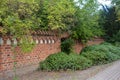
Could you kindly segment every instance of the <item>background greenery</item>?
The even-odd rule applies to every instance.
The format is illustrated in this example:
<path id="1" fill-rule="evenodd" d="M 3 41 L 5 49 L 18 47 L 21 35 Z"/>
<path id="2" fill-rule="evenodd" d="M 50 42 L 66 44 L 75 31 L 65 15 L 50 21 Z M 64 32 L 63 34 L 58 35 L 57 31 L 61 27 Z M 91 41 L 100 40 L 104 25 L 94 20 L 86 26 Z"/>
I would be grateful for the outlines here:
<path id="1" fill-rule="evenodd" d="M 73 0 L 29 0 L 31 1 L 23 0 L 0 0 L 0 26 L 4 27 L 3 28 L 2 32 L 5 33 L 9 33 L 13 35 L 18 38 L 24 38 L 26 34 L 29 36 L 31 35 L 30 32 L 30 31 L 41 30 L 58 30 L 61 35 L 64 31 L 69 33 L 73 39 L 79 39 L 83 42 L 85 42 L 95 36 L 100 36 L 104 34 L 104 32 L 103 30 L 98 24 L 99 15 L 98 6 L 97 0 L 86 0 L 88 1 L 83 0 L 79 0 L 76 2 Z"/>

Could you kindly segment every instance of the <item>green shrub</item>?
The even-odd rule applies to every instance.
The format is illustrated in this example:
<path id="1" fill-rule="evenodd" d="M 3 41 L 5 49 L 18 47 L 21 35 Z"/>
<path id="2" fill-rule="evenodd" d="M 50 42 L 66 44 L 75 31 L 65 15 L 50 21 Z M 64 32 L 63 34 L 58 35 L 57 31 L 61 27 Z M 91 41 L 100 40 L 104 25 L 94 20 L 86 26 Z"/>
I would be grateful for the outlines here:
<path id="1" fill-rule="evenodd" d="M 72 52 L 73 50 L 74 40 L 70 38 L 65 40 L 61 43 L 61 51 L 67 53 L 68 54 Z"/>
<path id="2" fill-rule="evenodd" d="M 68 69 L 72 70 L 76 70 L 85 69 L 91 66 L 92 65 L 92 61 L 85 58 L 85 57 L 77 55 L 79 54 L 72 53 L 68 55 L 65 53 L 61 52 L 59 53 L 50 55 L 50 56 L 46 58 L 46 60 L 42 62 L 40 62 L 39 70 L 55 71 L 64 70 L 68 70 Z"/>
<path id="3" fill-rule="evenodd" d="M 105 64 L 116 60 L 119 58 L 118 56 L 112 53 L 108 53 L 96 51 L 87 51 L 89 52 L 85 52 L 81 54 L 83 56 L 90 60 L 92 60 L 93 65 Z"/>
<path id="4" fill-rule="evenodd" d="M 80 70 L 88 68 L 92 66 L 93 65 L 105 64 L 116 60 L 119 59 L 120 59 L 120 48 L 112 45 L 113 44 L 107 43 L 101 43 L 103 44 L 90 46 L 84 48 L 80 54 L 79 56 L 79 54 L 71 53 L 69 55 L 63 52 L 58 53 L 54 54 L 51 55 L 47 57 L 45 61 L 41 62 L 40 61 L 39 70 L 53 71 L 66 70 L 70 69 L 71 70 Z"/>
<path id="5" fill-rule="evenodd" d="M 87 58 L 88 59 L 92 60 L 93 65 L 100 64 L 101 62 L 101 58 L 103 58 L 103 55 L 97 54 L 99 53 L 91 52 L 87 51 L 89 52 L 85 52 L 81 54 L 83 56 Z"/>
<path id="6" fill-rule="evenodd" d="M 82 70 L 80 69 L 85 69 L 91 66 L 92 65 L 92 61 L 88 59 L 87 60 L 84 56 L 80 56 L 77 54 L 73 53 L 69 55 L 69 59 L 67 63 L 69 64 L 67 65 L 70 65 L 68 69 L 71 68 L 73 70 L 80 70 L 78 69 Z"/>
<path id="7" fill-rule="evenodd" d="M 81 55 L 87 58 L 88 59 L 92 60 L 93 64 L 95 65 L 108 63 L 116 60 L 120 58 L 120 48 L 112 45 L 113 44 L 107 43 L 101 43 L 103 44 L 90 46 L 84 48 L 80 54 Z"/>
<path id="8" fill-rule="evenodd" d="M 120 47 L 120 42 L 116 42 L 115 41 L 114 46 L 119 47 Z"/>
<path id="9" fill-rule="evenodd" d="M 115 33 L 111 39 L 111 42 L 120 42 L 120 30 L 119 30 L 116 35 Z"/>
<path id="10" fill-rule="evenodd" d="M 91 51 L 108 51 L 109 50 L 108 47 L 113 45 L 110 44 L 105 42 L 106 43 L 103 43 L 99 45 L 100 44 L 96 45 L 88 46 L 83 49 L 82 52 Z"/>
<path id="11" fill-rule="evenodd" d="M 79 66 L 80 64 L 80 69 L 86 69 L 92 66 L 93 65 L 92 61 L 88 59 L 83 56 L 80 56 L 80 61 L 79 59 L 80 63 Z"/>
<path id="12" fill-rule="evenodd" d="M 117 55 L 120 56 L 120 48 L 109 43 L 101 43 L 103 44 L 90 46 L 84 48 L 81 53 L 83 52 L 92 51 L 102 52 L 107 53 L 112 53 Z"/>

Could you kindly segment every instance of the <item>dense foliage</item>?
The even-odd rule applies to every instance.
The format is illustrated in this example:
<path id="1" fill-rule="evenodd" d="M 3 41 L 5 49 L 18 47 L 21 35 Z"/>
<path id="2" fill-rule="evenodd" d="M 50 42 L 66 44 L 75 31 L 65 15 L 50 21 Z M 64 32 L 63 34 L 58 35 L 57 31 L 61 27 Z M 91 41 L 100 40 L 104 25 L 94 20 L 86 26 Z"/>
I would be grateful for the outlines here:
<path id="1" fill-rule="evenodd" d="M 69 0 L 59 0 L 61 1 L 57 0 L 38 0 L 40 1 L 39 4 L 39 10 L 37 12 L 37 16 L 41 21 L 39 28 L 46 29 L 63 29 L 67 28 L 66 23 L 70 23 L 70 21 L 72 21 L 72 17 L 73 15 L 74 17 L 75 10 L 73 4 L 74 4 L 73 1 Z M 71 19 L 71 20 L 67 20 L 65 19 L 69 19 L 67 18 Z"/>
<path id="2" fill-rule="evenodd" d="M 0 27 L 2 27 L 1 33 L 2 32 L 4 34 L 9 34 L 13 36 L 13 39 L 16 38 L 20 40 L 21 40 L 22 43 L 18 44 L 22 47 L 23 51 L 30 51 L 32 49 L 33 45 L 34 44 L 30 44 L 31 42 L 31 31 L 35 28 L 36 18 L 34 12 L 36 12 L 38 7 L 37 3 L 34 3 L 32 0 L 28 2 L 27 0 L 19 0 L 21 1 L 15 0 L 0 0 Z M 14 48 L 17 45 L 13 45 Z"/>
<path id="3" fill-rule="evenodd" d="M 80 39 L 84 42 L 91 38 L 95 36 L 99 36 L 103 34 L 103 32 L 101 28 L 99 27 L 98 22 L 98 18 L 99 18 L 97 9 L 98 7 L 97 0 L 79 0 L 76 2 L 73 0 L 28 0 L 30 1 L 26 0 L 0 0 L 0 26 L 4 27 L 3 28 L 3 32 L 9 32 L 16 37 L 25 37 L 22 35 L 30 35 L 30 31 L 32 30 L 47 29 L 47 30 L 52 29 L 56 29 L 59 31 L 68 31 L 72 36 L 72 38 L 79 39 Z"/>
<path id="4" fill-rule="evenodd" d="M 106 34 L 106 35 L 108 38 L 109 39 L 114 37 L 112 36 L 120 33 L 116 33 L 120 31 L 119 24 L 120 26 L 119 16 L 120 12 L 119 5 L 120 0 L 113 0 L 113 4 L 109 9 L 108 7 L 104 8 L 101 14 L 101 20 L 98 18 L 100 18 L 98 8 L 99 6 L 97 0 L 76 0 L 78 1 L 70 0 L 28 0 L 0 0 L 0 26 L 4 27 L 3 28 L 2 32 L 4 33 L 8 32 L 16 37 L 25 37 L 24 34 L 30 35 L 30 30 L 47 29 L 56 29 L 59 31 L 64 32 L 62 31 L 67 31 L 70 33 L 71 37 L 75 39 L 79 39 L 83 42 L 88 42 L 86 41 L 96 36 L 100 36 L 104 34 L 104 30 Z M 107 8 L 107 13 L 106 11 Z"/>
<path id="5" fill-rule="evenodd" d="M 9 33 L 15 37 L 20 38 L 25 36 L 22 35 L 30 35 L 30 31 L 38 29 L 58 29 L 63 28 L 63 29 L 67 27 L 65 23 L 71 23 L 70 20 L 65 20 L 68 19 L 68 18 L 72 20 L 71 16 L 73 16 L 75 12 L 74 6 L 73 5 L 73 1 L 68 0 L 64 0 L 58 1 L 60 0 L 55 1 L 45 0 L 29 0 L 31 1 L 25 0 L 0 0 L 1 3 L 0 8 L 0 26 L 4 27 L 3 28 L 2 32 L 7 33 Z"/>
<path id="6" fill-rule="evenodd" d="M 61 43 L 61 51 L 67 53 L 68 54 L 72 52 L 73 52 L 74 40 L 70 38 L 65 40 Z"/>
<path id="7" fill-rule="evenodd" d="M 118 17 L 118 20 L 120 20 L 120 0 L 112 0 L 113 3 L 116 8 L 116 12 Z"/>
<path id="8" fill-rule="evenodd" d="M 45 61 L 41 62 L 40 63 L 39 70 L 55 71 L 62 70 L 69 70 L 67 69 L 74 70 L 85 69 L 91 66 L 92 64 L 92 62 L 84 57 L 82 56 L 77 55 L 79 54 L 72 53 L 68 55 L 65 53 L 61 52 L 59 53 L 53 54 L 49 56 L 48 57 Z"/>
<path id="9" fill-rule="evenodd" d="M 11 33 L 13 35 L 17 35 L 17 37 L 22 35 L 23 34 L 27 33 L 29 29 L 30 29 L 34 26 L 33 25 L 35 18 L 34 13 L 37 9 L 37 5 L 34 3 L 27 3 L 23 1 L 11 0 L 5 0 L 7 1 L 2 1 L 0 2 L 5 2 L 0 5 L 5 7 L 1 7 L 1 9 L 4 8 L 4 10 L 1 10 L 0 21 L 0 26 L 2 26 L 6 31 Z"/>
<path id="10" fill-rule="evenodd" d="M 114 43 L 119 42 L 120 42 L 119 39 L 120 35 L 119 37 L 120 26 L 119 28 L 120 22 L 120 0 L 110 0 L 112 1 L 110 5 L 101 4 L 102 8 L 102 9 L 99 10 L 100 17 L 99 15 L 100 19 L 99 17 L 99 26 L 103 27 L 103 29 L 105 33 L 105 35 L 103 36 L 106 40 L 106 41 Z"/>
<path id="11" fill-rule="evenodd" d="M 109 7 L 107 6 L 103 6 L 103 10 L 101 12 L 101 18 L 99 19 L 99 23 L 101 26 L 101 28 L 102 26 L 105 32 L 105 36 L 104 36 L 106 40 L 110 42 L 114 42 L 118 41 L 119 43 L 119 39 L 120 35 L 118 35 L 120 30 L 119 24 L 120 26 L 120 21 L 118 19 L 118 15 L 117 14 L 114 6 Z"/>
<path id="12" fill-rule="evenodd" d="M 82 0 L 78 0 L 78 2 L 76 2 L 80 5 L 78 6 L 76 6 L 77 11 L 76 12 L 75 14 L 76 18 L 76 23 L 74 28 L 73 29 L 72 33 L 72 37 L 76 39 L 79 39 L 83 42 L 87 42 L 87 41 L 95 36 L 100 36 L 104 34 L 104 32 L 101 27 L 100 27 L 98 23 L 99 15 L 99 11 L 97 10 L 98 8 L 97 0 L 88 0 L 86 1 Z"/>
<path id="13" fill-rule="evenodd" d="M 120 48 L 112 45 L 113 44 L 106 43 L 102 43 L 104 44 L 97 45 L 89 46 L 83 49 L 81 53 L 79 54 L 87 58 L 88 59 L 92 60 L 94 65 L 102 64 L 107 63 L 114 61 L 118 59 L 120 59 Z"/>
<path id="14" fill-rule="evenodd" d="M 41 70 L 52 71 L 67 70 L 80 70 L 88 68 L 94 65 L 97 65 L 109 63 L 116 60 L 120 59 L 120 47 L 115 46 L 109 43 L 101 43 L 103 44 L 90 46 L 84 48 L 80 54 L 72 53 L 69 54 L 69 55 L 65 53 L 61 52 L 59 53 L 53 54 L 47 57 L 46 60 L 45 59 L 42 63 L 41 61 L 38 69 Z"/>

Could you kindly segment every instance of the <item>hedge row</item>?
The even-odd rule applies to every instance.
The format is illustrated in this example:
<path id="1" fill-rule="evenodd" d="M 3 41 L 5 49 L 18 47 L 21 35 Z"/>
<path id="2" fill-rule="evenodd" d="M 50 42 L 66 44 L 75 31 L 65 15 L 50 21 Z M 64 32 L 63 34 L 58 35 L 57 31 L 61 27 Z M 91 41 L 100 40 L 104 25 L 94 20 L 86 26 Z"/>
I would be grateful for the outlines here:
<path id="1" fill-rule="evenodd" d="M 41 62 L 40 61 L 40 65 L 39 69 L 43 70 L 52 71 L 65 70 L 72 69 L 70 70 L 75 70 L 84 69 L 90 67 L 92 64 L 92 62 L 84 57 L 83 56 L 79 56 L 79 54 L 76 54 L 72 53 L 68 55 L 65 53 L 61 52 L 59 53 L 50 55 L 45 61 Z"/>
<path id="2" fill-rule="evenodd" d="M 67 54 L 63 52 L 58 53 L 54 54 L 51 55 L 47 57 L 45 61 L 41 62 L 40 61 L 40 65 L 38 69 L 39 70 L 54 71 L 65 70 L 80 70 L 88 68 L 94 65 L 104 64 L 120 59 L 120 48 L 112 45 L 108 43 L 102 43 L 104 44 L 89 46 L 84 48 L 80 54 L 73 53 Z"/>
<path id="3" fill-rule="evenodd" d="M 113 44 L 107 43 L 102 43 L 104 44 L 89 46 L 84 48 L 81 53 L 80 55 L 81 55 L 87 58 L 88 59 L 92 60 L 93 64 L 94 65 L 103 64 L 107 63 L 120 59 L 120 48 L 112 45 Z"/>

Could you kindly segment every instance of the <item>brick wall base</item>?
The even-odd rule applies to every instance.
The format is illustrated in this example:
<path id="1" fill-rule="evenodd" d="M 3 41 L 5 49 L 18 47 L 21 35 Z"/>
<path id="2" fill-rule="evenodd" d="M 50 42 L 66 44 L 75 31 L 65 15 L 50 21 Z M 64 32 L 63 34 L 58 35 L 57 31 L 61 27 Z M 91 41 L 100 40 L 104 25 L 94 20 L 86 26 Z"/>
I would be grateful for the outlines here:
<path id="1" fill-rule="evenodd" d="M 86 45 L 83 45 L 81 42 L 77 41 L 76 42 L 74 46 L 74 51 L 79 54 L 82 49 L 86 46 L 94 45 L 95 44 L 99 44 L 103 42 L 104 42 L 104 40 L 100 38 L 96 38 L 98 39 L 91 40 L 86 43 Z"/>

